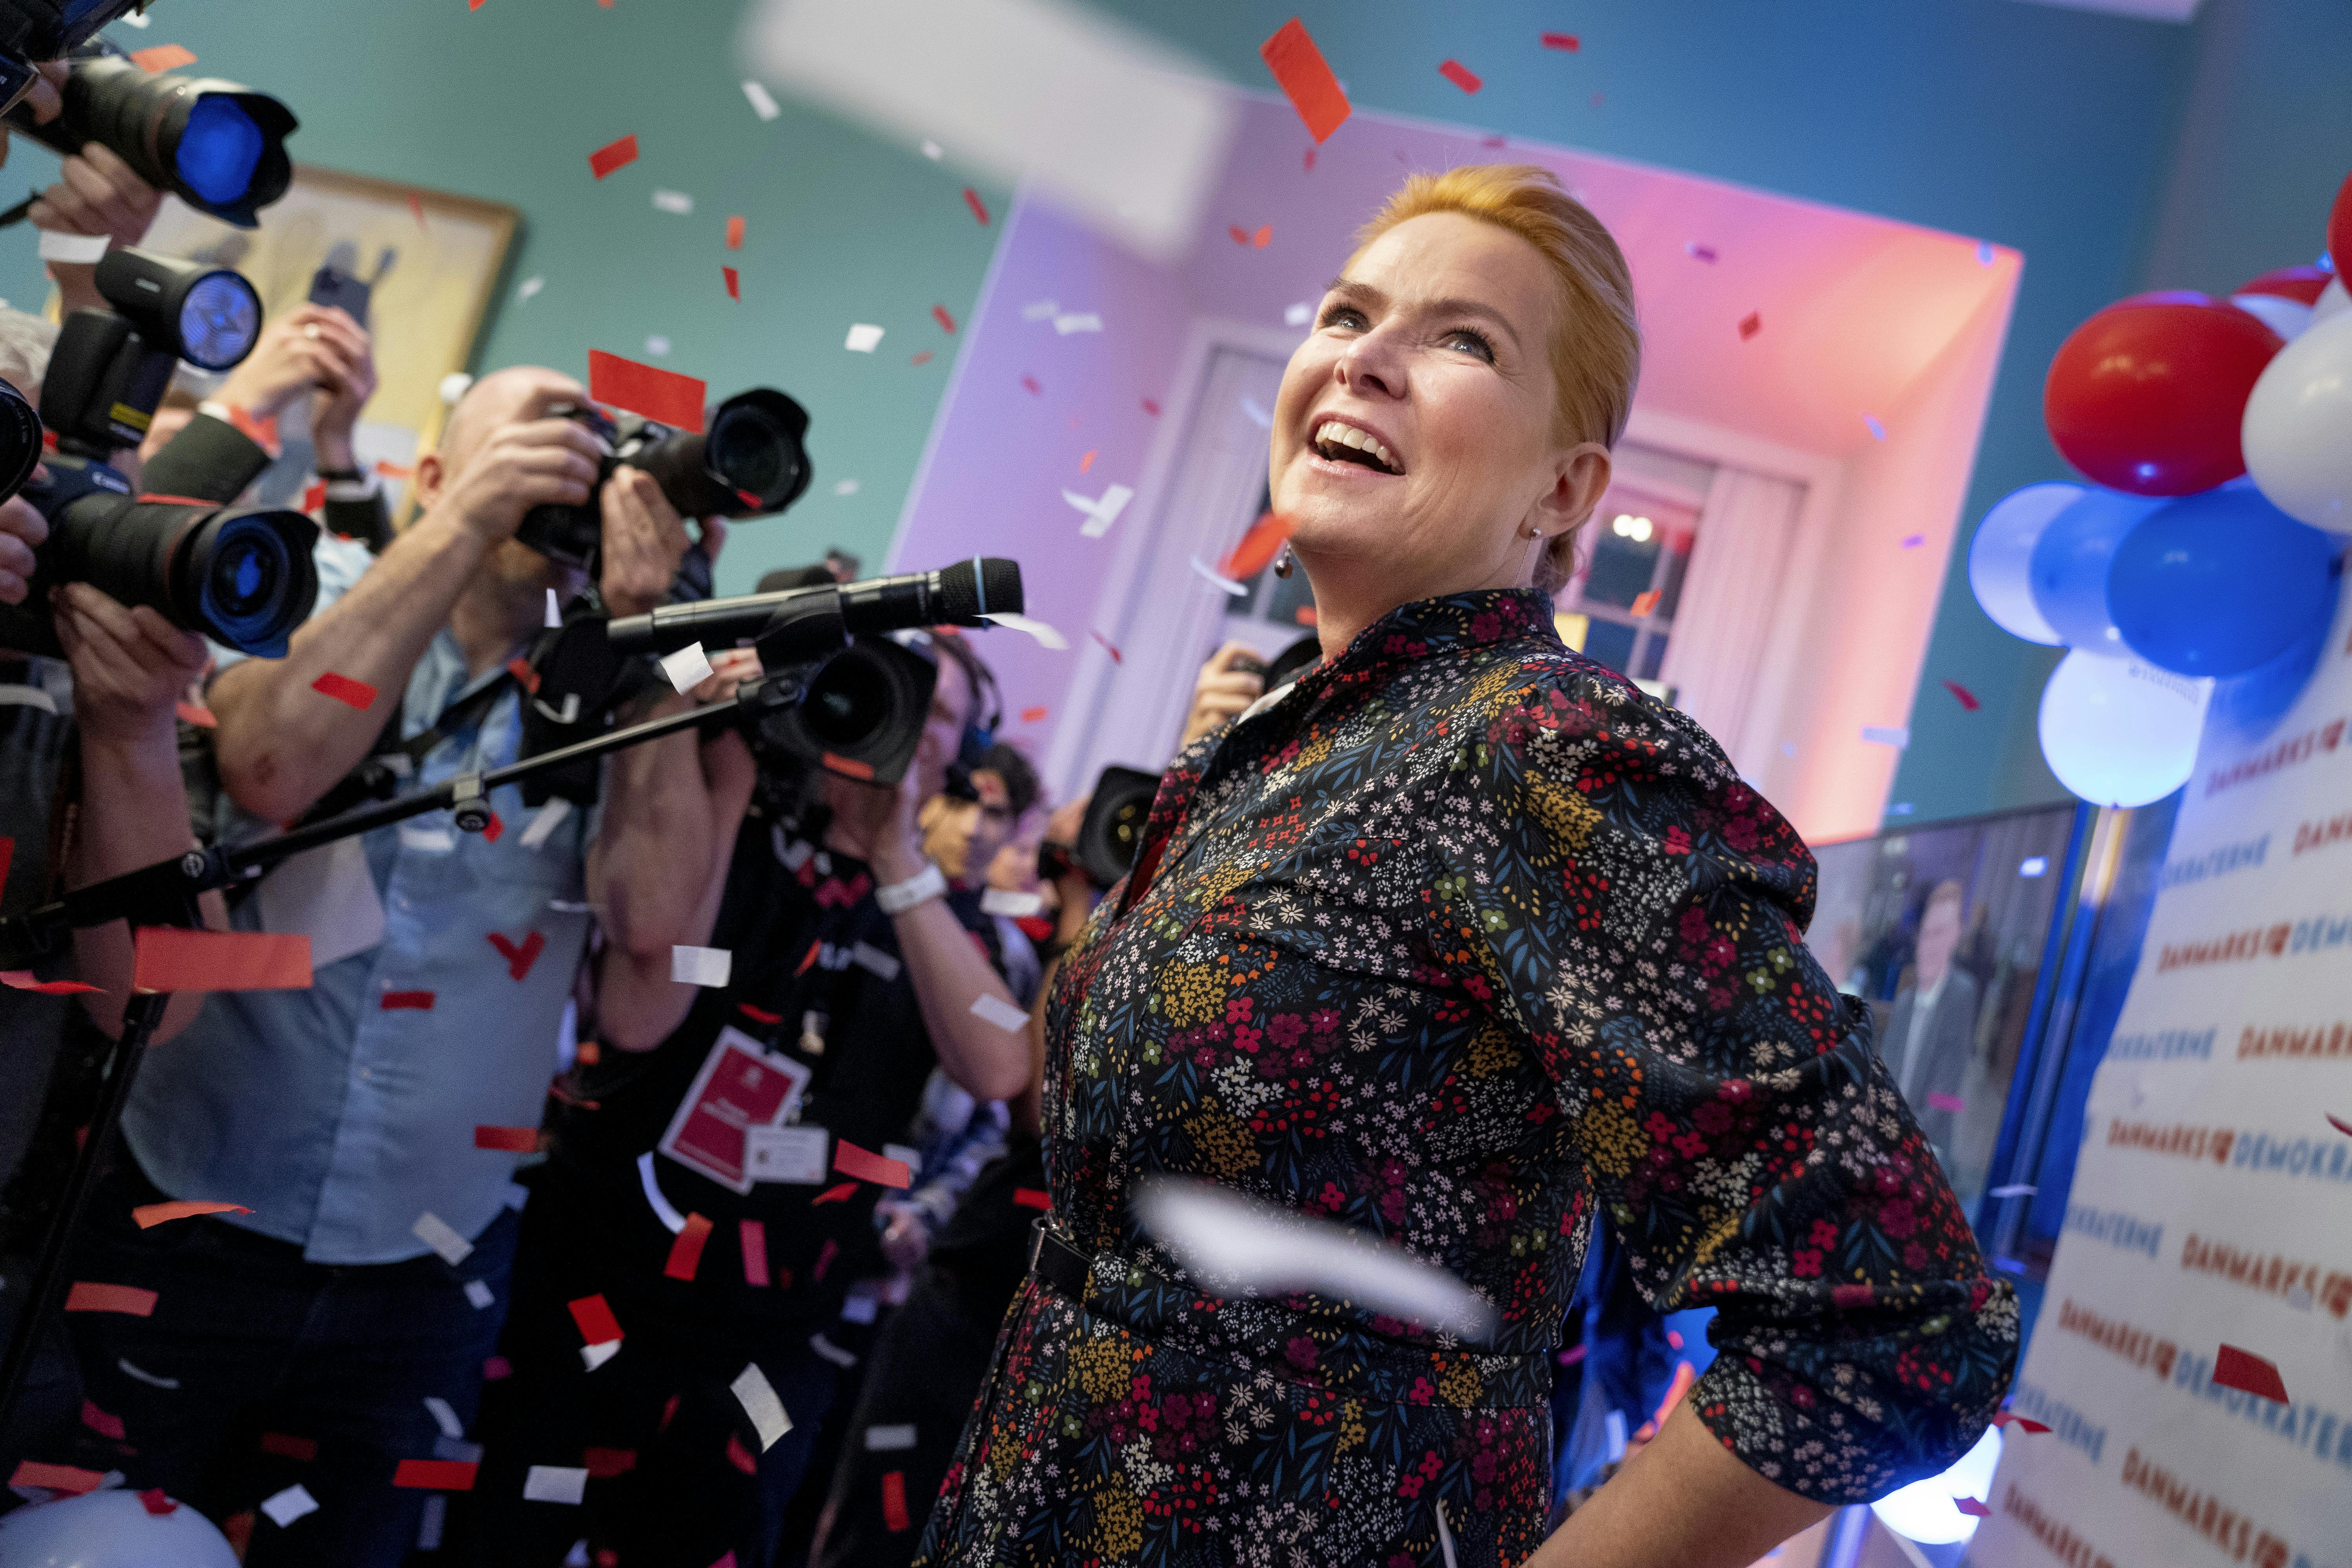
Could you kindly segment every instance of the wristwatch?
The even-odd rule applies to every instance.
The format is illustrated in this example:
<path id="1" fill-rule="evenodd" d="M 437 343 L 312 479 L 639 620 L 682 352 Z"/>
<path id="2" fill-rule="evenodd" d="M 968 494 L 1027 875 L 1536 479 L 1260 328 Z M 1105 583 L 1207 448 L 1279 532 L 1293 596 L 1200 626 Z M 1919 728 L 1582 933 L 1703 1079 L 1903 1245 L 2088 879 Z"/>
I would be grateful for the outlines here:
<path id="1" fill-rule="evenodd" d="M 927 863 L 920 873 L 902 882 L 876 887 L 874 898 L 887 914 L 896 916 L 931 900 L 945 897 L 949 889 L 946 877 L 936 863 Z"/>

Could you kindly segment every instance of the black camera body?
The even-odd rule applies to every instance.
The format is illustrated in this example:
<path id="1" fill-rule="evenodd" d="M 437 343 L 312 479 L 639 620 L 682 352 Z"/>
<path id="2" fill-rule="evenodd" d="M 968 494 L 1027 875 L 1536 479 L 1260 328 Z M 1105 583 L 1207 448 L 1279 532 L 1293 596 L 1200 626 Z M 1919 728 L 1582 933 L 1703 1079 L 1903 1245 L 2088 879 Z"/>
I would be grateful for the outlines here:
<path id="1" fill-rule="evenodd" d="M 785 782 L 798 782 L 816 768 L 864 783 L 887 786 L 901 783 L 919 747 L 938 675 L 935 662 L 887 637 L 859 637 L 829 659 L 795 669 L 772 698 L 758 700 L 743 709 L 739 725 L 764 775 Z"/>
<path id="2" fill-rule="evenodd" d="M 134 8 L 143 9 L 146 0 L 0 0 L 0 112 L 13 107 L 35 81 L 37 62 L 59 59 L 83 46 L 102 28 Z"/>
<path id="3" fill-rule="evenodd" d="M 1133 868 L 1162 775 L 1114 764 L 1106 767 L 1090 794 L 1087 807 L 1075 842 L 1068 845 L 1048 842 L 1039 846 L 1038 874 L 1041 880 L 1055 880 L 1072 868 L 1082 869 L 1097 889 L 1108 890 Z"/>
<path id="4" fill-rule="evenodd" d="M 779 512 L 799 499 L 810 484 L 811 469 L 803 442 L 810 418 L 796 400 L 772 389 L 756 388 L 730 398 L 717 408 L 706 431 L 685 431 L 627 413 L 614 419 L 592 404 L 559 405 L 549 413 L 581 423 L 604 438 L 612 449 L 599 469 L 598 490 L 622 465 L 650 473 L 682 518 L 746 518 Z M 530 509 L 514 535 L 520 542 L 567 567 L 592 573 L 597 568 L 603 518 L 596 499 L 581 505 L 543 504 Z"/>

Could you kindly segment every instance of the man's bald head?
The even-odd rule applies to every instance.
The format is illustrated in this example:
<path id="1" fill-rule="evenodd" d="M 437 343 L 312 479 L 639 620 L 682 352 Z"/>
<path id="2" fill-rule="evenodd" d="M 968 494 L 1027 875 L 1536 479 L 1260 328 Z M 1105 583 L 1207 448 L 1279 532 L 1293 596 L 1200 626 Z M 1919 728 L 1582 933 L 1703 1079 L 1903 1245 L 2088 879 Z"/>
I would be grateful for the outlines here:
<path id="1" fill-rule="evenodd" d="M 437 445 L 443 468 L 451 476 L 462 470 L 477 447 L 493 430 L 505 424 L 538 417 L 552 404 L 584 399 L 584 391 L 576 381 L 545 366 L 515 366 L 490 373 L 474 383 L 451 410 Z"/>

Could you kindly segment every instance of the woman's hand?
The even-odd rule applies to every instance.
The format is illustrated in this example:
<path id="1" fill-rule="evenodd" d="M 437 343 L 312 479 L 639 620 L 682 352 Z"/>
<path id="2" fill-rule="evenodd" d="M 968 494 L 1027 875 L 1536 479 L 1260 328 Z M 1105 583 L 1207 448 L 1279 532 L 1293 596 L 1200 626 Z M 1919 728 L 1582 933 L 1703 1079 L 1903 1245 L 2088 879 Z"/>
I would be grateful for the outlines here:
<path id="1" fill-rule="evenodd" d="M 1263 668 L 1254 649 L 1246 644 L 1233 640 L 1222 646 L 1202 668 L 1196 681 L 1194 699 L 1180 744 L 1181 750 L 1234 720 L 1263 695 L 1265 688 Z M 1244 661 L 1260 666 L 1255 669 L 1245 667 Z"/>

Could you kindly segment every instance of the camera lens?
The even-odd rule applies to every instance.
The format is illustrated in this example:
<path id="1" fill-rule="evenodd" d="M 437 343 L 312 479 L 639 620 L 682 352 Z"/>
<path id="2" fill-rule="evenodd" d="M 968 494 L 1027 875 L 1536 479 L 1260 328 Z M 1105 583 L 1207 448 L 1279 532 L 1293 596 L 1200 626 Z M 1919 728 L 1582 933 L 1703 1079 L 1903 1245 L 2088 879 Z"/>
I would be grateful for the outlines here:
<path id="1" fill-rule="evenodd" d="M 801 710 L 809 734 L 828 750 L 845 753 L 865 742 L 883 722 L 889 713 L 891 691 L 884 673 L 853 649 L 835 658 L 822 672 L 803 702 Z"/>
<path id="2" fill-rule="evenodd" d="M 231 96 L 205 92 L 190 110 L 173 159 L 182 182 L 207 202 L 226 205 L 246 196 L 264 152 L 267 138 L 251 115 Z"/>
<path id="3" fill-rule="evenodd" d="M 796 461 L 798 440 L 768 410 L 753 405 L 738 405 L 721 411 L 708 435 L 707 462 L 736 490 L 765 499 L 788 478 Z"/>
<path id="4" fill-rule="evenodd" d="M 21 392 L 5 381 L 0 381 L 0 500 L 13 495 L 21 488 L 41 458 L 43 448 L 42 428 L 37 416 Z"/>
<path id="5" fill-rule="evenodd" d="M 223 515 L 195 530 L 186 547 L 187 577 L 195 589 L 195 620 L 219 641 L 251 652 L 279 646 L 308 614 L 316 597 L 315 570 L 308 553 L 276 521 L 277 514 L 247 512 Z"/>

